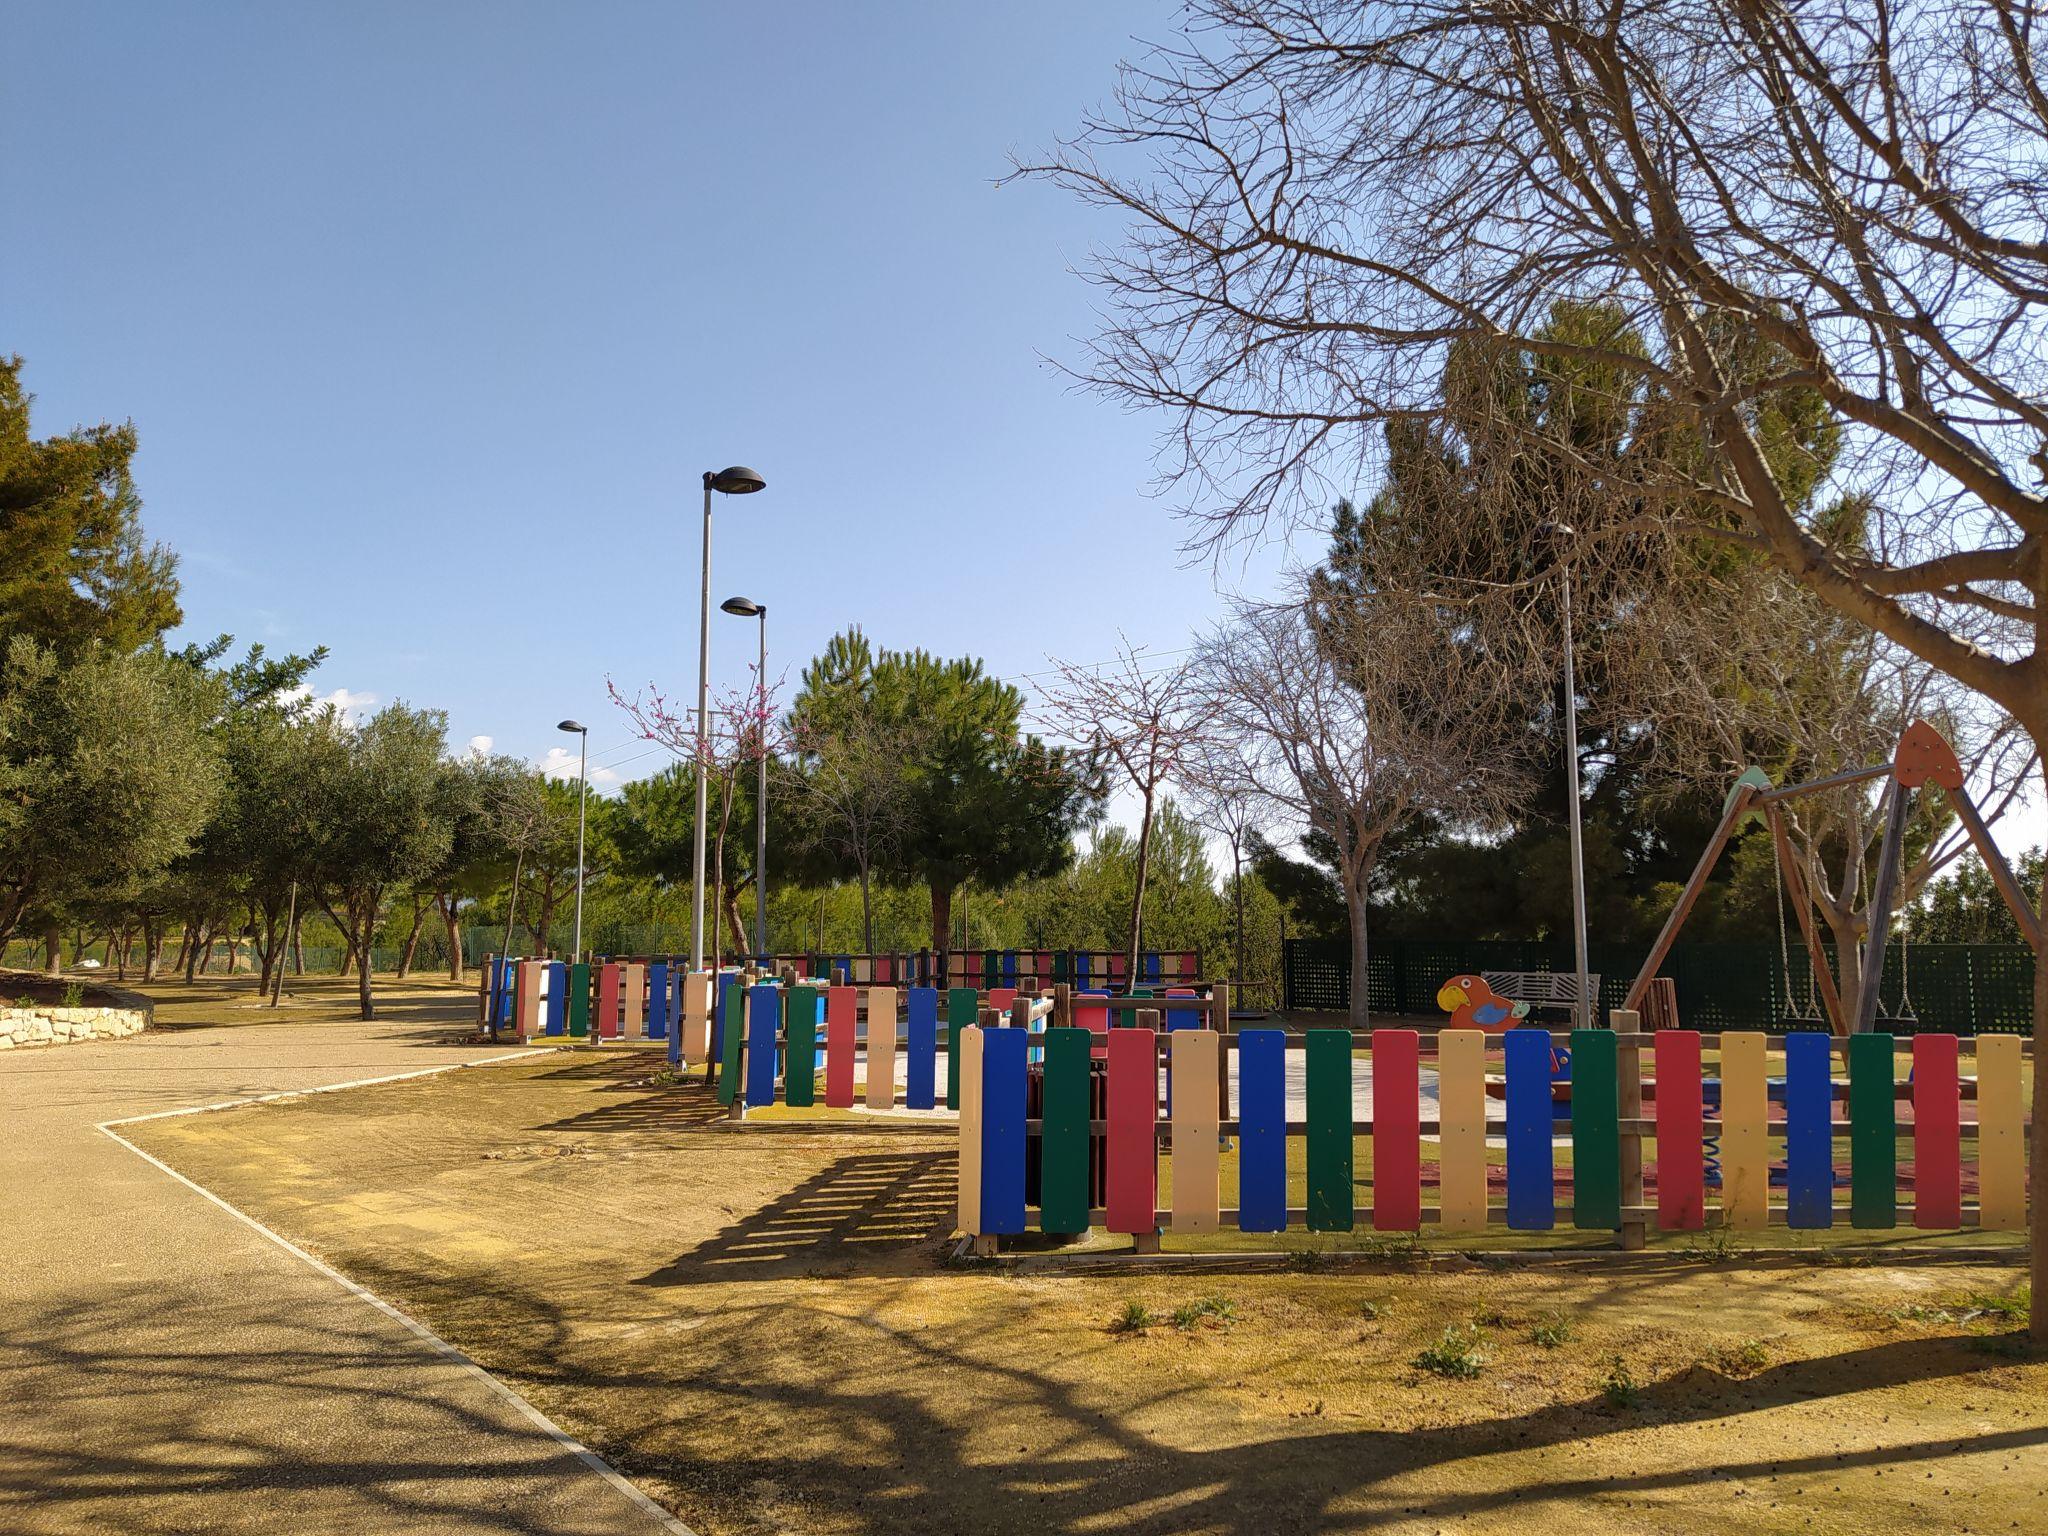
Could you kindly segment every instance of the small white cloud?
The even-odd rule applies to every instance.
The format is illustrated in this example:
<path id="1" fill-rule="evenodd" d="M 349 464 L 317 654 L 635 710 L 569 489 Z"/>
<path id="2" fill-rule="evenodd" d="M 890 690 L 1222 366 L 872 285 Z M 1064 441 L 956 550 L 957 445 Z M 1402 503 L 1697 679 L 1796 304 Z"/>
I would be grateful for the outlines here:
<path id="1" fill-rule="evenodd" d="M 316 700 L 319 704 L 332 707 L 344 715 L 350 715 L 369 712 L 378 703 L 378 696 L 369 692 L 360 692 L 341 687 L 321 696 Z"/>
<path id="2" fill-rule="evenodd" d="M 309 702 L 316 707 L 331 707 L 345 716 L 353 716 L 370 711 L 379 700 L 375 693 L 354 691 L 344 687 L 316 696 L 309 686 L 302 684 L 280 696 L 286 703 Z"/>
<path id="3" fill-rule="evenodd" d="M 535 767 L 547 777 L 572 782 L 579 776 L 579 754 L 575 750 L 557 746 L 551 747 L 543 758 L 536 760 Z M 614 787 L 622 782 L 622 776 L 612 768 L 594 765 L 589 772 L 590 784 L 599 789 Z"/>
<path id="4" fill-rule="evenodd" d="M 489 756 L 495 742 L 489 734 L 479 734 L 471 737 L 467 743 L 467 750 L 470 755 L 480 758 Z"/>

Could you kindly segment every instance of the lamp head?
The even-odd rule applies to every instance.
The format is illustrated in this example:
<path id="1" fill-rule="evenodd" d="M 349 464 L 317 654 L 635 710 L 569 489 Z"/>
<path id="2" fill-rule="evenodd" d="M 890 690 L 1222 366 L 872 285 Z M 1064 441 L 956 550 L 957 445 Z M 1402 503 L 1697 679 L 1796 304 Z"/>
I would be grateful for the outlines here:
<path id="1" fill-rule="evenodd" d="M 567 733 L 587 733 L 587 727 L 574 719 L 564 719 L 558 723 L 558 730 Z"/>
<path id="2" fill-rule="evenodd" d="M 720 605 L 723 612 L 737 616 L 756 616 L 765 612 L 765 605 L 757 603 L 743 596 L 734 596 L 726 600 Z"/>
<path id="3" fill-rule="evenodd" d="M 718 472 L 705 472 L 704 483 L 711 489 L 730 495 L 741 495 L 761 491 L 765 486 L 765 481 L 759 473 L 747 467 L 735 465 Z"/>

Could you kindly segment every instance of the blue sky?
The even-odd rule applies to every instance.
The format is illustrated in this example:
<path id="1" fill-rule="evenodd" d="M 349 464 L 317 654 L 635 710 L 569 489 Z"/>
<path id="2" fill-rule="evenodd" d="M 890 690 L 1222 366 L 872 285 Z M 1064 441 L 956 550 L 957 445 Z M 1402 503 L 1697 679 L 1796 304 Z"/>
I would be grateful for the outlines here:
<path id="1" fill-rule="evenodd" d="M 319 691 L 446 708 L 454 746 L 476 736 L 538 759 L 565 714 L 591 723 L 594 761 L 629 777 L 660 765 L 605 696 L 605 679 L 693 686 L 701 471 L 741 461 L 765 474 L 768 491 L 718 505 L 713 601 L 739 591 L 770 604 L 771 676 L 856 621 L 879 643 L 975 654 L 1011 677 L 1111 655 L 1121 631 L 1161 652 L 1178 648 L 1220 605 L 1208 567 L 1183 565 L 1170 506 L 1149 494 L 1157 421 L 1076 392 L 1043 358 L 1072 355 L 1092 326 L 1092 292 L 1069 268 L 1117 227 L 1048 186 L 996 186 L 1012 152 L 1043 148 L 1110 90 L 1117 61 L 1172 25 L 1171 5 L 667 5 L 10 3 L 0 82 L 9 236 L 0 246 L 0 345 L 25 355 L 40 431 L 132 417 L 148 528 L 182 553 L 188 633 L 333 648 Z M 755 644 L 751 624 L 714 613 L 714 680 L 737 685 Z M 1225 579 L 1259 591 L 1282 556 L 1270 549 Z"/>
<path id="2" fill-rule="evenodd" d="M 833 631 L 859 622 L 877 643 L 975 655 L 1029 687 L 1051 654 L 1086 663 L 1111 656 L 1121 633 L 1161 654 L 1178 650 L 1222 605 L 1209 567 L 1184 564 L 1170 505 L 1149 495 L 1158 420 L 1078 392 L 1044 358 L 1074 355 L 1094 324 L 1091 289 L 1069 270 L 1119 226 L 1043 184 L 996 186 L 1012 152 L 1042 150 L 1110 91 L 1118 61 L 1173 27 L 1169 0 L 1015 6 L 434 3 L 184 4 L 8 0 L 0 61 L 1 347 L 24 354 L 44 433 L 87 421 L 133 419 L 147 526 L 182 554 L 188 634 L 333 649 L 318 689 L 363 706 L 395 699 L 447 709 L 453 748 L 478 737 L 537 762 L 574 744 L 551 727 L 566 714 L 589 722 L 596 783 L 649 773 L 665 761 L 606 699 L 605 679 L 687 695 L 694 682 L 700 472 L 740 461 L 765 474 L 767 492 L 718 504 L 713 601 L 740 592 L 770 604 L 771 675 L 796 672 Z M 751 623 L 713 613 L 714 683 L 737 687 L 756 643 Z M 1222 573 L 1227 584 L 1263 592 L 1287 553 L 1271 547 Z M 2048 833 L 2038 800 L 1999 828 L 2009 847 Z"/>

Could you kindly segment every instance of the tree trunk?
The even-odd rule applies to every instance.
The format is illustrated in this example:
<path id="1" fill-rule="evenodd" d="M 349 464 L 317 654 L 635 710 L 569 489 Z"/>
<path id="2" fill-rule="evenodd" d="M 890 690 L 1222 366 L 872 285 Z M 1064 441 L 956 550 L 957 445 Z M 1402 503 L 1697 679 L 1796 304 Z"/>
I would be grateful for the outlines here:
<path id="1" fill-rule="evenodd" d="M 45 955 L 45 970 L 52 976 L 60 975 L 62 971 L 62 934 L 54 925 L 47 928 L 43 936 Z"/>
<path id="2" fill-rule="evenodd" d="M 954 886 L 934 881 L 931 886 L 931 943 L 934 954 L 951 953 L 952 903 Z"/>
<path id="3" fill-rule="evenodd" d="M 199 923 L 187 923 L 181 940 L 183 947 L 182 957 L 185 983 L 190 986 L 195 981 L 198 967 L 200 943 L 203 930 Z"/>
<path id="4" fill-rule="evenodd" d="M 540 956 L 548 953 L 548 938 L 551 931 L 556 899 L 554 878 L 550 876 L 543 887 L 538 907 L 536 924 L 534 928 L 534 956 Z M 581 959 L 581 955 L 572 955 L 569 959 L 573 962 Z"/>
<path id="5" fill-rule="evenodd" d="M 752 954 L 752 949 L 740 909 L 740 895 L 745 888 L 742 884 L 722 889 L 722 901 L 729 934 L 736 954 Z"/>
<path id="6" fill-rule="evenodd" d="M 358 987 L 359 1017 L 366 1021 L 374 1019 L 375 1013 L 372 991 L 373 949 L 381 900 L 376 894 L 363 898 L 351 898 L 346 905 L 350 946 L 355 952 Z"/>
<path id="7" fill-rule="evenodd" d="M 875 953 L 871 899 L 870 874 L 867 864 L 860 865 L 859 877 L 861 897 L 864 952 L 871 955 Z"/>
<path id="8" fill-rule="evenodd" d="M 462 951 L 458 899 L 452 892 L 438 892 L 434 899 L 443 922 L 448 952 L 449 979 L 454 982 L 462 981 L 464 973 L 464 961 Z"/>
<path id="9" fill-rule="evenodd" d="M 1232 980 L 1236 987 L 1244 987 L 1246 980 L 1244 898 L 1241 840 L 1233 838 L 1233 842 L 1234 952 L 1235 968 Z"/>
<path id="10" fill-rule="evenodd" d="M 1860 940 L 1860 923 L 1841 920 L 1832 909 L 1824 906 L 1819 909 L 1834 944 L 1835 955 L 1834 964 L 1836 985 L 1845 1019 L 1851 1031 L 1860 1015 L 1859 1006 L 1863 981 L 1863 952 Z"/>
<path id="11" fill-rule="evenodd" d="M 401 954 L 396 974 L 399 980 L 407 979 L 412 968 L 428 908 L 416 892 L 413 897 L 413 914 L 411 926 Z"/>
<path id="12" fill-rule="evenodd" d="M 1356 880 L 1356 889 L 1346 889 L 1351 948 L 1351 960 L 1348 1017 L 1350 1028 L 1356 1032 L 1371 1028 L 1368 995 L 1369 965 L 1367 875 L 1361 873 Z"/>
<path id="13" fill-rule="evenodd" d="M 1154 792 L 1149 789 L 1144 793 L 1136 861 L 1136 881 L 1131 908 L 1128 951 L 1128 974 L 1132 986 L 1137 986 L 1141 975 L 1139 958 L 1142 948 L 1142 927 L 1144 900 L 1149 868 L 1149 845 L 1153 827 L 1154 807 Z"/>
<path id="14" fill-rule="evenodd" d="M 2042 1297 L 2044 1282 L 2048 1282 L 2048 1219 L 2044 1219 L 2042 1203 L 2048 1200 L 2048 1137 L 2041 1120 L 2048 1102 L 2048 1068 L 2044 1068 L 2043 1021 L 2048 1019 L 2048 959 L 2036 950 L 2032 1004 L 2032 1131 L 2030 1140 L 2029 1225 L 2031 1296 Z M 2048 1342 L 2048 1304 L 2036 1300 L 2030 1305 L 2029 1322 L 2031 1337 L 2037 1346 Z M 2044 925 L 2048 925 L 2048 881 L 2044 881 L 2038 905 Z M 2041 750 L 2044 735 L 2038 731 L 2032 733 L 2037 753 Z"/>

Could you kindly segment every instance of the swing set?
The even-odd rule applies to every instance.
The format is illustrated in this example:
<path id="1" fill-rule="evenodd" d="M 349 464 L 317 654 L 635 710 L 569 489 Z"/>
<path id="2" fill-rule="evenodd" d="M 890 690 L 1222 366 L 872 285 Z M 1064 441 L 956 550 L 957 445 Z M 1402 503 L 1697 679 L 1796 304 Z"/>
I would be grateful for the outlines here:
<path id="1" fill-rule="evenodd" d="M 1997 848 L 1965 784 L 1963 770 L 1952 748 L 1932 725 L 1920 719 L 1906 728 L 1892 761 L 1788 786 L 1773 786 L 1763 770 L 1751 765 L 1732 785 L 1719 822 L 1627 995 L 1623 1008 L 1641 1011 L 1662 965 L 1727 843 L 1748 818 L 1761 813 L 1770 829 L 1778 872 L 1778 921 L 1788 1029 L 1806 1029 L 1825 1022 L 1833 1035 L 1871 1032 L 1878 1023 L 1883 962 L 1890 935 L 1910 796 L 1931 784 L 1944 792 L 2031 948 L 2040 953 L 2042 930 L 2009 864 Z M 1882 777 L 1889 777 L 1881 802 L 1883 830 L 1862 967 L 1866 979 L 1855 1018 L 1848 1017 L 1828 966 L 1809 897 L 1779 809 L 1784 801 Z M 1808 956 L 1807 1000 L 1802 1011 L 1792 988 L 1789 942 L 1784 917 L 1787 895 L 1797 918 Z M 1901 934 L 1901 1009 L 1887 1023 L 1917 1023 L 1910 994 L 1909 941 Z"/>

